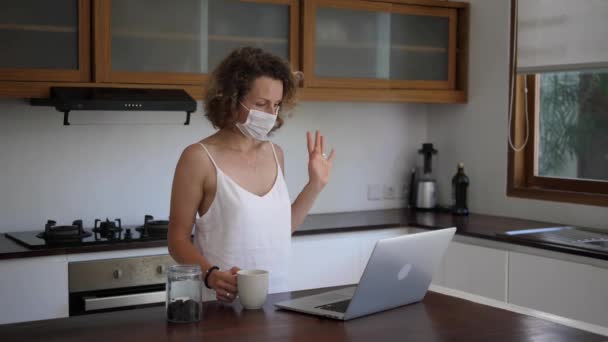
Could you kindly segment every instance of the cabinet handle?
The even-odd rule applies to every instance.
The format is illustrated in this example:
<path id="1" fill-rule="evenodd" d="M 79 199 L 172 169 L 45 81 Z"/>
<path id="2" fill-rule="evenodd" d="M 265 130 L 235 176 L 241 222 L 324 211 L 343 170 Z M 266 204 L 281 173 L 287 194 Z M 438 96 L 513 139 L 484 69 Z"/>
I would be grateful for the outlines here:
<path id="1" fill-rule="evenodd" d="M 113 278 L 115 279 L 119 279 L 121 278 L 123 274 L 122 270 L 118 269 L 114 270 L 113 274 Z"/>
<path id="2" fill-rule="evenodd" d="M 160 291 L 156 292 L 152 292 L 117 296 L 94 298 L 84 298 L 85 307 L 85 311 L 116 308 L 127 306 L 161 303 L 165 301 L 166 297 L 166 291 Z"/>
<path id="3" fill-rule="evenodd" d="M 159 275 L 160 275 L 164 274 L 166 270 L 166 266 L 162 265 L 158 265 L 160 266 L 157 266 L 156 270 Z"/>

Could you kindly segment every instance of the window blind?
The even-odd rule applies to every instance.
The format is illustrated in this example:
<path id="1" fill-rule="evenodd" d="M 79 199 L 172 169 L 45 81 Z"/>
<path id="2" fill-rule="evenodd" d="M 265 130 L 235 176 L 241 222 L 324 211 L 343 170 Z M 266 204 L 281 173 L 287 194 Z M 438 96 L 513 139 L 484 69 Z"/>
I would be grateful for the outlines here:
<path id="1" fill-rule="evenodd" d="M 517 8 L 517 73 L 534 73 L 581 70 L 586 69 L 608 69 L 608 0 L 518 0 L 516 4 Z"/>

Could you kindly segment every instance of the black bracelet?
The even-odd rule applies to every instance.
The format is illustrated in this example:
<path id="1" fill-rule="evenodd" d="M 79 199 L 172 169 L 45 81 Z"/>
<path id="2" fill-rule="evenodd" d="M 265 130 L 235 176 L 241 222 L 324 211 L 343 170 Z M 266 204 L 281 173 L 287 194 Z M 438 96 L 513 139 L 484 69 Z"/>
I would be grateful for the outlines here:
<path id="1" fill-rule="evenodd" d="M 217 266 L 212 266 L 207 270 L 204 278 L 204 282 L 205 286 L 209 289 L 213 289 L 209 286 L 208 281 L 209 277 L 213 271 L 218 270 L 219 270 L 219 267 Z"/>

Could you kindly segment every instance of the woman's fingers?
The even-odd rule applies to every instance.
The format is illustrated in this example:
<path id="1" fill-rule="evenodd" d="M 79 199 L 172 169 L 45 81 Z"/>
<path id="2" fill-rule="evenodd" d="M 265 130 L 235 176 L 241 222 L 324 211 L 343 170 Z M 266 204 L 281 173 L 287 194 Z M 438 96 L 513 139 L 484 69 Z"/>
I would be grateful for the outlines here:
<path id="1" fill-rule="evenodd" d="M 229 303 L 233 302 L 236 297 L 238 293 L 237 279 L 236 274 L 240 269 L 236 267 L 234 267 L 229 270 L 231 271 L 223 272 L 218 272 L 217 275 L 218 278 L 214 286 L 216 294 L 216 299 L 219 301 Z"/>
<path id="2" fill-rule="evenodd" d="M 221 277 L 218 279 L 225 282 L 226 283 L 236 286 L 237 282 L 237 278 L 236 274 L 231 273 L 231 271 L 227 272 L 223 272 Z"/>
<path id="3" fill-rule="evenodd" d="M 237 287 L 234 285 L 222 280 L 221 279 L 218 283 L 218 290 L 221 292 L 229 292 L 232 294 L 236 294 L 237 292 Z"/>
<path id="4" fill-rule="evenodd" d="M 234 285 L 222 280 L 219 280 L 217 286 L 215 290 L 216 292 L 216 296 L 220 299 L 226 301 L 231 301 L 235 299 L 238 293 L 238 289 L 236 285 Z"/>
<path id="5" fill-rule="evenodd" d="M 312 140 L 311 134 L 308 130 L 306 133 L 307 139 L 308 152 L 311 153 L 313 152 L 314 146 Z"/>
<path id="6" fill-rule="evenodd" d="M 216 293 L 216 298 L 219 300 L 227 302 L 230 302 L 236 298 L 236 295 L 232 293 L 224 291 L 225 290 L 217 290 Z"/>
<path id="7" fill-rule="evenodd" d="M 315 130 L 315 137 L 313 142 L 311 132 L 307 131 L 307 138 L 308 150 L 309 154 L 317 153 L 321 155 L 325 153 L 326 146 L 325 141 L 325 136 L 321 135 L 319 130 Z M 329 157 L 325 158 L 328 160 L 333 159 L 334 151 L 333 148 L 330 153 Z"/>
<path id="8" fill-rule="evenodd" d="M 324 136 L 321 135 L 320 138 L 320 151 L 322 154 L 325 153 L 325 143 Z"/>
<path id="9" fill-rule="evenodd" d="M 223 295 L 217 294 L 216 297 L 216 299 L 222 302 L 230 303 L 234 301 L 235 298 L 233 297 L 228 297 Z"/>
<path id="10" fill-rule="evenodd" d="M 334 161 L 333 160 L 335 156 L 335 152 L 333 148 L 332 149 L 327 159 L 330 163 Z"/>
<path id="11" fill-rule="evenodd" d="M 221 290 L 218 292 L 216 292 L 216 296 L 218 296 L 227 299 L 232 299 L 236 298 L 236 295 L 232 293 Z"/>

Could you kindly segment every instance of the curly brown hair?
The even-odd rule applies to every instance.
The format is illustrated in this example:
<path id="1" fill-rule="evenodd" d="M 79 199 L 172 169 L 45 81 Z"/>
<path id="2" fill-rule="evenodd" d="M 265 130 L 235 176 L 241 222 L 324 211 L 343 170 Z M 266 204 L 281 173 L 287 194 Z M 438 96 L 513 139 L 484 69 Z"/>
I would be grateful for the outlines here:
<path id="1" fill-rule="evenodd" d="M 233 125 L 237 119 L 238 102 L 250 91 L 255 80 L 260 77 L 265 76 L 282 82 L 283 88 L 283 95 L 279 113 L 273 131 L 281 127 L 283 123 L 282 114 L 294 108 L 297 102 L 296 98 L 297 82 L 288 62 L 279 57 L 258 48 L 250 47 L 242 47 L 231 52 L 218 66 L 211 75 L 210 81 L 205 100 L 205 114 L 214 127 L 221 129 Z"/>

